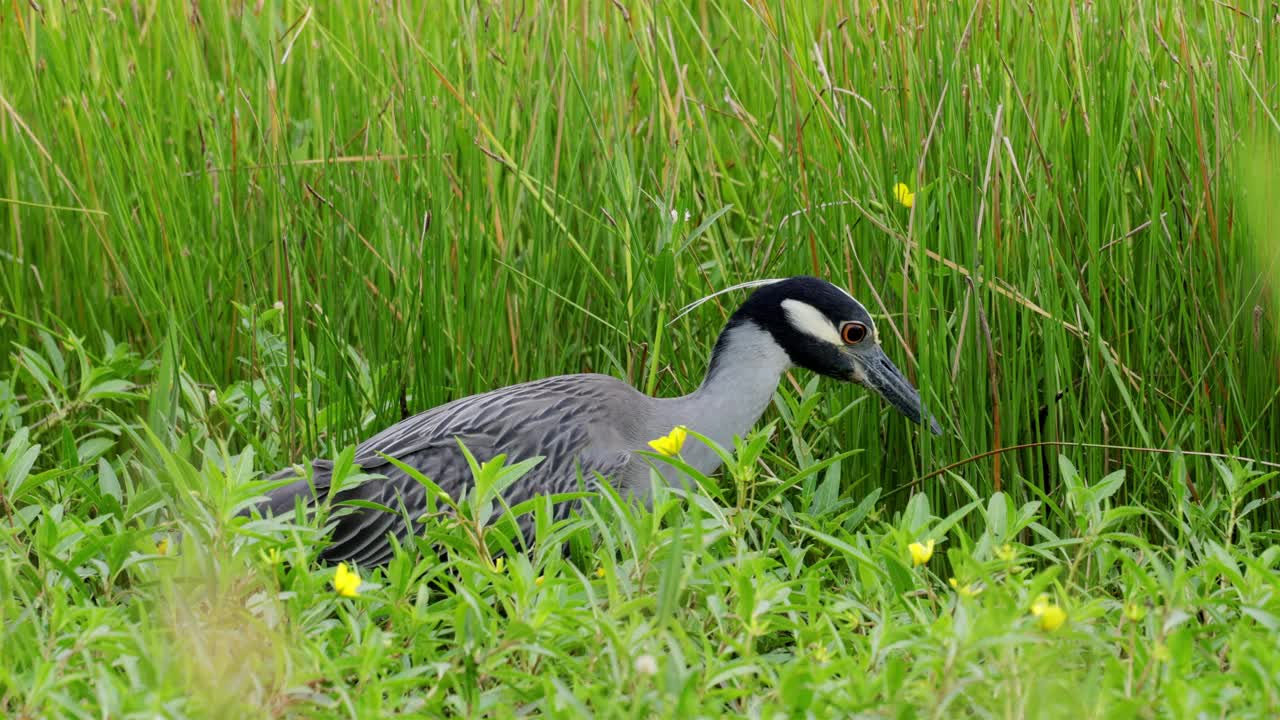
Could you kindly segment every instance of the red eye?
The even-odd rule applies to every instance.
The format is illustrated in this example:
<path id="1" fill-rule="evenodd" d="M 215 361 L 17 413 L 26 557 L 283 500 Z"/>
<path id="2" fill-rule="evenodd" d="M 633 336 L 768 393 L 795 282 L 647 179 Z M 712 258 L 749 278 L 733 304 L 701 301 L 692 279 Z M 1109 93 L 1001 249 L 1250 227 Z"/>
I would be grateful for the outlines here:
<path id="1" fill-rule="evenodd" d="M 845 343 L 851 345 L 859 343 L 865 339 L 867 335 L 867 327 L 860 322 L 853 321 L 842 324 L 841 331 L 841 337 Z"/>

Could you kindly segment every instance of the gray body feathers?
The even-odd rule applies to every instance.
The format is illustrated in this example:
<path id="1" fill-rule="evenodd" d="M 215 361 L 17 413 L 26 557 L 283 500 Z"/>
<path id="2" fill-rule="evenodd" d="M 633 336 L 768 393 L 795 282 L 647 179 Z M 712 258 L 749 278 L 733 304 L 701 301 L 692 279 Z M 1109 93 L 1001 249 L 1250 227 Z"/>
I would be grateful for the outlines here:
<path id="1" fill-rule="evenodd" d="M 472 472 L 456 441 L 460 438 L 479 463 L 504 453 L 508 464 L 536 457 L 544 459 L 509 488 L 503 498 L 512 506 L 538 495 L 578 491 L 579 477 L 591 484 L 597 473 L 612 480 L 621 492 L 648 482 L 648 465 L 631 451 L 645 448 L 650 424 L 647 409 L 654 401 L 618 379 L 604 375 L 582 374 L 555 377 L 507 387 L 460 399 L 415 415 L 378 433 L 357 446 L 355 461 L 367 474 L 383 475 L 337 494 L 336 504 L 352 499 L 373 502 L 396 511 L 391 513 L 360 509 L 337 519 L 330 545 L 320 554 L 323 562 L 350 561 L 366 566 L 386 563 L 393 549 L 386 537 L 391 533 L 402 541 L 411 527 L 405 519 L 415 519 L 426 508 L 425 487 L 384 458 L 384 454 L 416 469 L 457 500 L 473 485 Z M 315 460 L 311 481 L 304 477 L 269 493 L 266 504 L 274 515 L 294 509 L 296 495 L 312 499 L 311 483 L 321 498 L 328 494 L 332 468 L 330 460 Z M 291 467 L 273 476 L 279 480 L 299 474 Z M 564 502 L 556 506 L 558 518 L 566 515 L 572 505 Z M 530 542 L 530 516 L 524 516 L 520 524 Z"/>

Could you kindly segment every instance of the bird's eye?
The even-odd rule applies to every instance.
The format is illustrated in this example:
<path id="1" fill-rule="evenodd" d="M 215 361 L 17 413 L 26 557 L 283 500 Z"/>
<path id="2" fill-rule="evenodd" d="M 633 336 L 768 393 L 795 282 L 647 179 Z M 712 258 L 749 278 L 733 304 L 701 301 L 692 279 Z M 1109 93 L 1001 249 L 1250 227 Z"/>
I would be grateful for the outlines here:
<path id="1" fill-rule="evenodd" d="M 858 344 L 866 338 L 867 334 L 867 328 L 864 324 L 854 321 L 843 323 L 841 330 L 841 337 L 845 343 L 851 345 Z"/>

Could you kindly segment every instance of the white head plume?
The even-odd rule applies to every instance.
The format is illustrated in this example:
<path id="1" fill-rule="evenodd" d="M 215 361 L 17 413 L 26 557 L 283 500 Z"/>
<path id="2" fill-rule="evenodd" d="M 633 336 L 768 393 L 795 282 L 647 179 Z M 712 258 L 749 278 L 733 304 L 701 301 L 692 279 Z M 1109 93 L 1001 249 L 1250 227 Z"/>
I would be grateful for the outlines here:
<path id="1" fill-rule="evenodd" d="M 683 307 L 680 312 L 667 323 L 668 326 L 672 324 L 701 305 L 711 300 L 720 295 L 736 290 L 748 288 L 754 288 L 778 282 L 786 278 L 771 278 L 769 279 L 760 279 L 747 281 L 724 288 L 708 295 Z"/>

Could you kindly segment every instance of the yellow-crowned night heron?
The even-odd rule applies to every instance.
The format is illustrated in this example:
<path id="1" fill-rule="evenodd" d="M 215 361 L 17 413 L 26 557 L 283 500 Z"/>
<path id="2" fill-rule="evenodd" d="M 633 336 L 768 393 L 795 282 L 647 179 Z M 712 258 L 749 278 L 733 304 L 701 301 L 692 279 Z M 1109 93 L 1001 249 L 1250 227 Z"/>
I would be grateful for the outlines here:
<path id="1" fill-rule="evenodd" d="M 650 398 L 617 378 L 596 374 L 564 375 L 512 386 L 455 400 L 394 424 L 357 446 L 355 461 L 366 473 L 382 476 L 336 494 L 335 501 L 361 500 L 397 510 L 388 512 L 359 507 L 336 520 L 331 543 L 320 553 L 323 562 L 352 561 L 365 566 L 386 563 L 392 551 L 389 534 L 402 540 L 426 506 L 424 487 L 383 457 L 388 456 L 418 470 L 455 499 L 464 496 L 474 480 L 469 466 L 458 445 L 459 438 L 479 462 L 504 453 L 509 463 L 540 456 L 542 461 L 505 491 L 504 498 L 511 506 L 537 495 L 572 492 L 599 474 L 621 491 L 648 499 L 651 467 L 656 466 L 666 482 L 677 482 L 676 469 L 636 454 L 680 424 L 730 448 L 735 435 L 745 435 L 765 410 L 784 371 L 794 366 L 871 388 L 915 423 L 928 416 L 934 434 L 942 430 L 923 408 L 918 393 L 882 351 L 875 324 L 863 306 L 845 291 L 824 280 L 804 276 L 749 284 L 759 286 L 728 320 L 713 349 L 704 381 L 692 394 L 674 398 Z M 274 475 L 275 480 L 298 479 L 269 492 L 258 508 L 277 514 L 292 510 L 299 495 L 309 504 L 328 495 L 332 463 L 315 459 L 310 479 L 292 467 Z M 681 454 L 685 462 L 704 473 L 714 473 L 722 459 L 706 445 L 691 438 Z M 526 537 L 530 537 L 530 517 L 520 519 Z M 557 516 L 567 515 L 569 503 L 556 505 Z"/>

